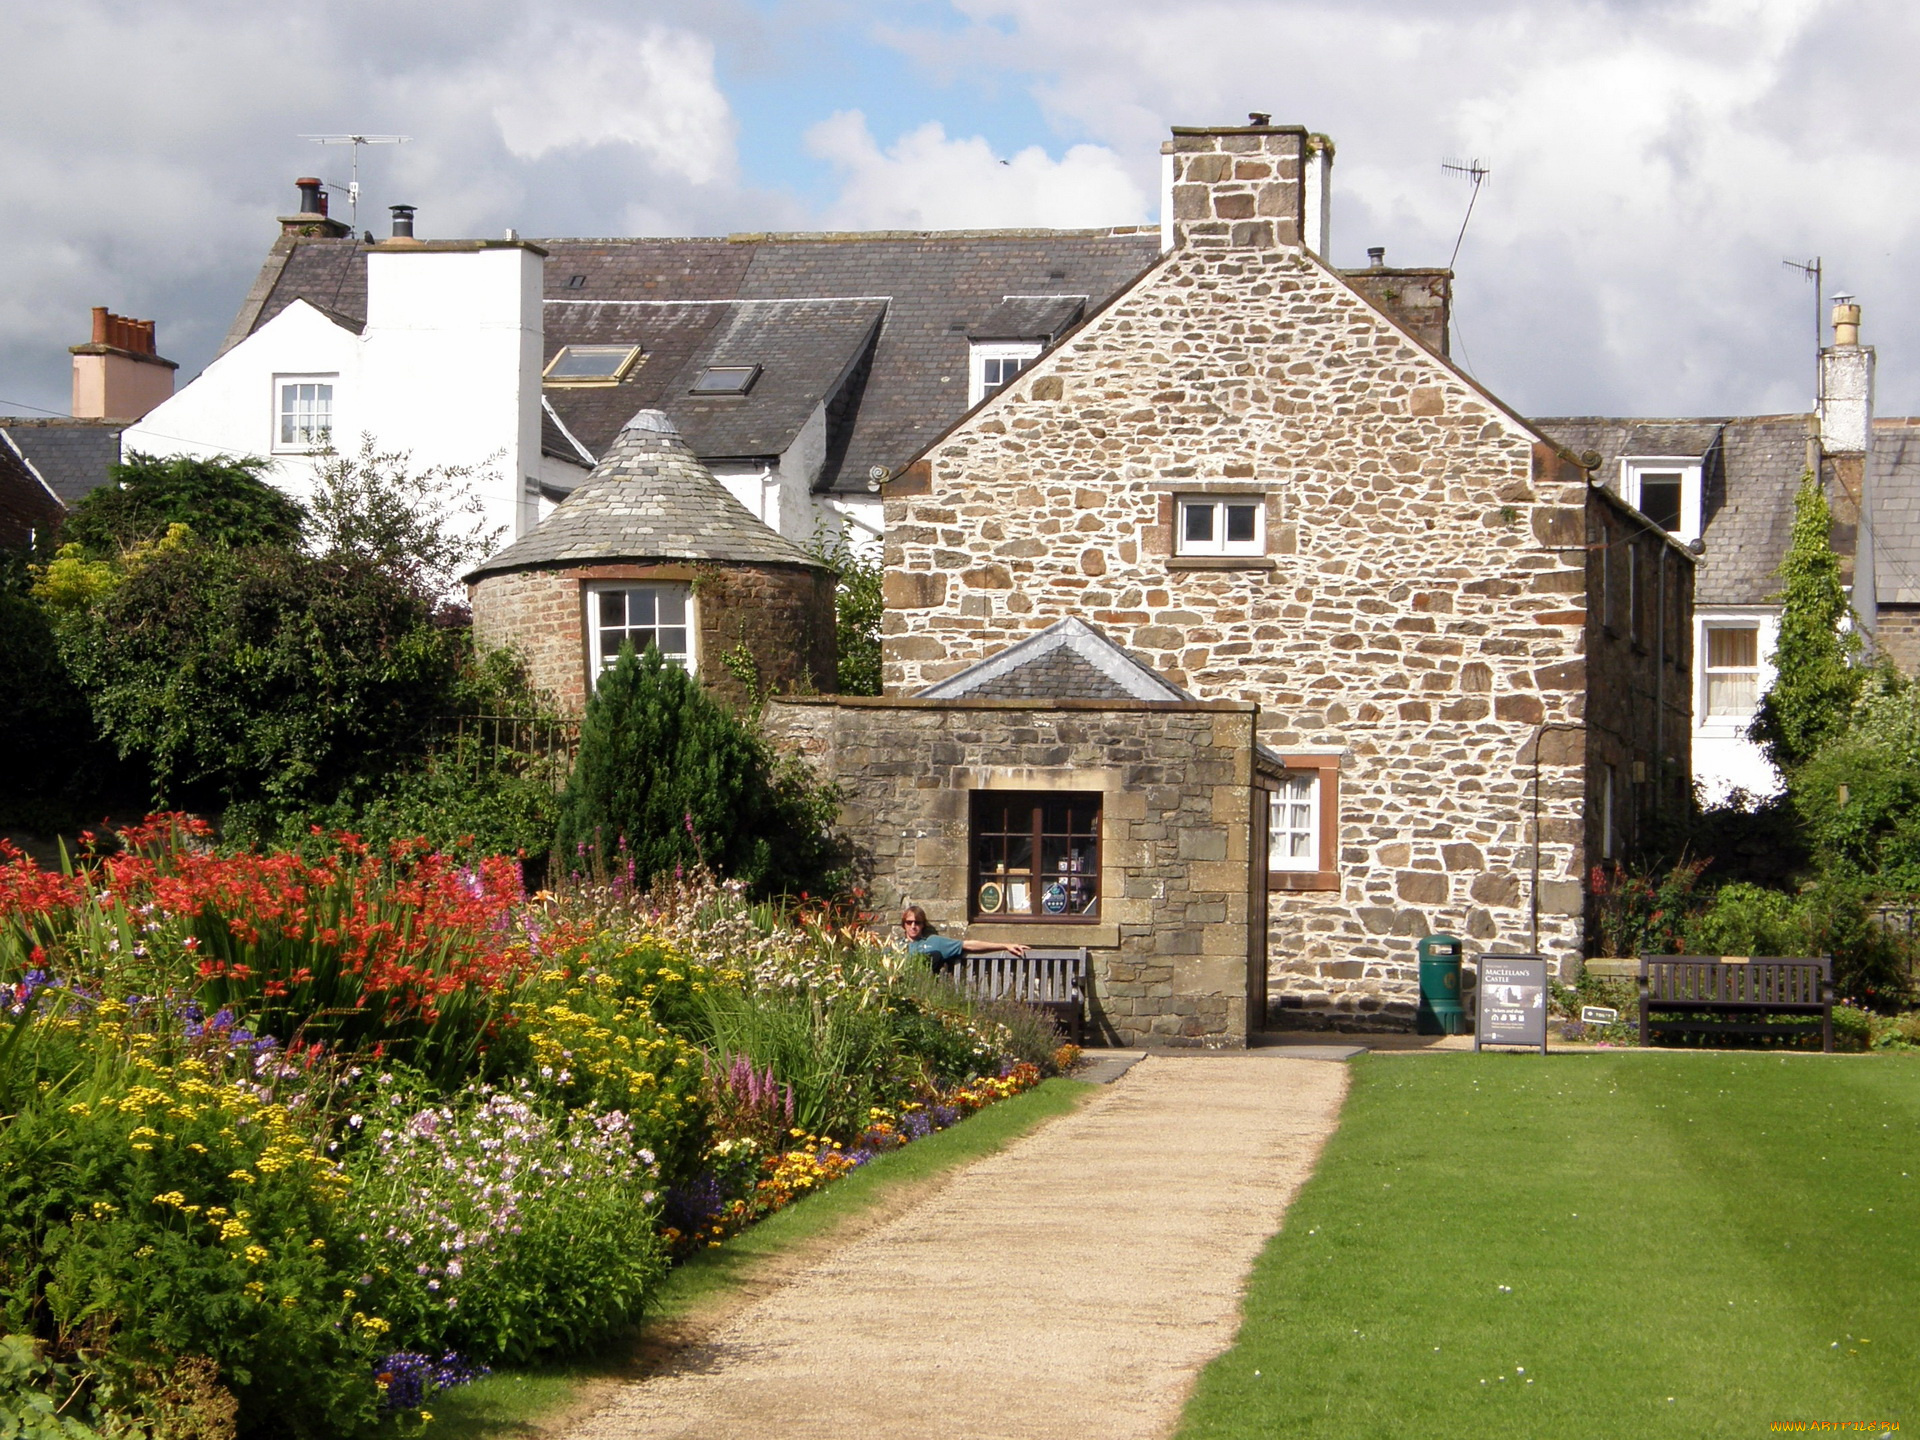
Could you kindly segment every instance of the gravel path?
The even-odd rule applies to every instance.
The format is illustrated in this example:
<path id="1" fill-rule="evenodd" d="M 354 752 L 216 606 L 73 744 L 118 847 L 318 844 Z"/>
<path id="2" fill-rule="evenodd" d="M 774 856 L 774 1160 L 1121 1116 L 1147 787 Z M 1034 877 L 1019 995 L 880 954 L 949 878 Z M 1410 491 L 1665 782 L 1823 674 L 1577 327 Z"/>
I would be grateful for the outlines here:
<path id="1" fill-rule="evenodd" d="M 738 1440 L 759 1436 L 929 1440 L 1163 1437 L 1171 1432 L 1198 1368 L 1233 1341 L 1243 1279 L 1331 1134 L 1348 1080 L 1344 1065 L 1260 1053 L 1147 1059 L 1080 1109 L 965 1169 L 898 1215 L 742 1307 L 661 1371 L 615 1391 L 612 1402 L 571 1431 L 570 1440 Z"/>

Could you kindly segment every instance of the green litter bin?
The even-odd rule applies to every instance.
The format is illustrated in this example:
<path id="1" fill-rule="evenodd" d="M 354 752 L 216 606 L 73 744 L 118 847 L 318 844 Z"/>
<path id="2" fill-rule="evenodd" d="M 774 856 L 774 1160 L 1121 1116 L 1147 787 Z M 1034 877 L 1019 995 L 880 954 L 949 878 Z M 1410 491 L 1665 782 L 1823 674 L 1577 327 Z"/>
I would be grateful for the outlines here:
<path id="1" fill-rule="evenodd" d="M 1417 1033 L 1428 1035 L 1458 1035 L 1466 1032 L 1466 1016 L 1462 998 L 1462 943 L 1457 936 L 1436 933 L 1419 940 L 1419 1000 L 1416 1024 Z"/>

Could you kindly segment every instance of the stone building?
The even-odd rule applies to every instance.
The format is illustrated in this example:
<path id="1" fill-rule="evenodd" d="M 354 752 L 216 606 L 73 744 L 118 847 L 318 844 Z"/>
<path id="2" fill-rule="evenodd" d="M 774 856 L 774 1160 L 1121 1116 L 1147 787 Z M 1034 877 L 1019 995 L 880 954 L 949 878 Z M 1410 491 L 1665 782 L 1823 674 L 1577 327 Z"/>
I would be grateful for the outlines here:
<path id="1" fill-rule="evenodd" d="M 1295 126 L 1177 129 L 1169 145 L 1171 244 L 1161 260 L 885 484 L 887 597 L 883 642 L 887 695 L 931 707 L 947 682 L 1067 617 L 1095 625 L 1150 672 L 1198 700 L 1255 706 L 1243 771 L 1253 775 L 1255 743 L 1276 755 L 1266 838 L 1269 960 L 1273 1006 L 1336 1021 L 1411 1017 L 1416 939 L 1433 931 L 1468 936 L 1468 951 L 1538 952 L 1569 965 L 1583 953 L 1587 875 L 1609 840 L 1604 788 L 1613 776 L 1615 831 L 1650 819 L 1686 783 L 1689 735 L 1668 702 L 1690 672 L 1692 556 L 1535 428 L 1453 367 L 1431 340 L 1431 304 L 1402 320 L 1383 283 L 1364 288 L 1323 262 L 1313 241 L 1316 185 L 1324 196 L 1324 144 Z M 1107 928 L 1049 921 L 1049 941 L 1080 932 L 1106 972 L 1156 929 L 1187 924 L 1150 906 Z M 897 729 L 891 757 L 864 750 L 859 764 L 918 767 L 919 784 L 958 795 L 973 762 L 933 768 L 925 722 Z M 916 874 L 902 861 L 876 869 L 883 900 L 898 898 Z M 1613 621 L 1593 602 L 1597 586 L 1627 596 Z M 979 921 L 978 895 L 952 894 L 941 895 Z M 1249 985 L 1250 1025 L 1263 1020 Z"/>
<path id="2" fill-rule="evenodd" d="M 1269 800 L 1282 776 L 1281 762 L 1257 742 L 1258 706 L 1236 700 L 1198 700 L 1132 659 L 1093 627 L 1068 618 L 915 696 L 798 698 L 770 706 L 769 725 L 776 738 L 840 781 L 845 829 L 861 843 L 887 900 L 921 903 L 938 926 L 965 929 L 969 938 L 1090 947 L 1089 1033 L 1105 1043 L 1234 1045 L 1262 1024 L 1266 989 L 1266 840 Z"/>
<path id="3" fill-rule="evenodd" d="M 697 674 L 710 689 L 740 704 L 750 693 L 833 688 L 835 675 L 834 581 L 831 572 L 757 519 L 714 478 L 661 411 L 642 410 L 627 423 L 592 472 L 532 533 L 509 545 L 468 574 L 475 633 L 482 643 L 513 648 L 523 657 L 531 681 L 571 712 L 582 710 L 594 680 L 628 642 L 638 651 L 653 643 L 670 660 Z"/>

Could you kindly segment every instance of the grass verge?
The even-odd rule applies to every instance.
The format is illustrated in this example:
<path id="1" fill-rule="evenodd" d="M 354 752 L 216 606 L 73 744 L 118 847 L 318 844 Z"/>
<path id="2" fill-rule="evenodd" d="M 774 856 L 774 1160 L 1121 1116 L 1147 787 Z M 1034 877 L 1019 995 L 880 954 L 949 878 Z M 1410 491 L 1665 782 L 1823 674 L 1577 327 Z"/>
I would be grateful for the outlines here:
<path id="1" fill-rule="evenodd" d="M 754 1282 L 783 1257 L 802 1247 L 831 1239 L 835 1231 L 910 1188 L 935 1180 L 945 1172 L 994 1153 L 1046 1121 L 1076 1108 L 1097 1087 L 1069 1080 L 1051 1079 L 1024 1093 L 992 1105 L 956 1125 L 872 1161 L 828 1187 L 746 1229 L 719 1247 L 694 1255 L 670 1272 L 655 1294 L 639 1338 L 651 1327 L 678 1320 Z M 505 1370 L 434 1398 L 433 1440 L 500 1440 L 544 1434 L 542 1422 L 575 1404 L 584 1386 L 624 1374 L 629 1357 L 625 1351 L 552 1367 Z"/>
<path id="2" fill-rule="evenodd" d="M 1179 1432 L 1182 1440 L 1403 1434 L 1427 1437 L 1760 1436 L 1776 1422 L 1899 1422 L 1920 1419 L 1913 1363 L 1920 1339 L 1920 1063 L 1901 1057 L 1645 1054 L 1373 1056 L 1358 1061 L 1338 1133 L 1251 1276 L 1237 1345 L 1204 1371 Z"/>

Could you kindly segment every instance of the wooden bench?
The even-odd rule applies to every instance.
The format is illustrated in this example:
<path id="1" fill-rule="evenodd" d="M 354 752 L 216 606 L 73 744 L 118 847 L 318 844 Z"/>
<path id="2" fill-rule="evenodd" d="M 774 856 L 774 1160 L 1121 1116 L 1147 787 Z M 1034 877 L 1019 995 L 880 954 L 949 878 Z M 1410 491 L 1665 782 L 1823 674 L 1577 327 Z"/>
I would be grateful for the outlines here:
<path id="1" fill-rule="evenodd" d="M 1645 1045 L 1656 1034 L 1688 1033 L 1790 1036 L 1820 1032 L 1824 1052 L 1832 1052 L 1833 965 L 1830 957 L 1654 956 L 1641 956 L 1638 975 L 1640 1044 Z M 1800 1024 L 1762 1024 L 1767 1016 L 1805 1017 Z"/>
<path id="2" fill-rule="evenodd" d="M 1082 1043 L 1089 956 L 1086 948 L 1032 949 L 1020 958 L 1006 952 L 967 953 L 943 968 L 943 973 L 969 995 L 982 999 L 1013 1001 L 1050 1014 L 1074 1044 Z"/>

